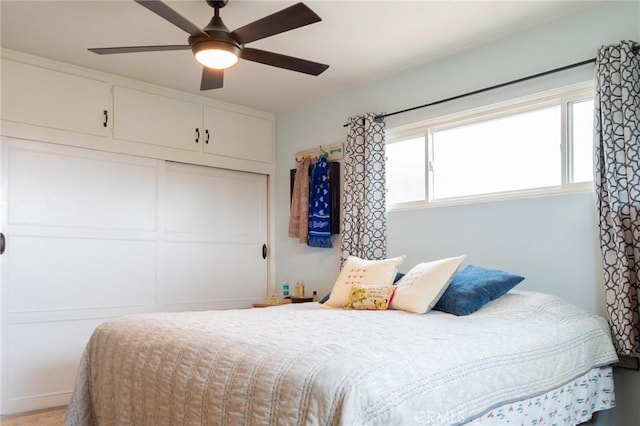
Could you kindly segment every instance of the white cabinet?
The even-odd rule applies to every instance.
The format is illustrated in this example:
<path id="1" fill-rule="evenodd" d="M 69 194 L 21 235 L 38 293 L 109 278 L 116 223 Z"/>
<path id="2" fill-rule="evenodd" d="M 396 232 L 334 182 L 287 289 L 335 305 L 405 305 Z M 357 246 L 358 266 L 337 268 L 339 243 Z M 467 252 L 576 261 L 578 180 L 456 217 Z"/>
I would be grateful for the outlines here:
<path id="1" fill-rule="evenodd" d="M 270 174 L 273 163 L 274 131 L 274 119 L 272 114 L 237 106 L 220 104 L 213 100 L 194 95 L 176 92 L 72 67 L 10 53 L 2 52 L 1 78 L 2 90 L 0 114 L 2 119 L 1 134 L 5 136 L 174 161 Z"/>
<path id="2" fill-rule="evenodd" d="M 202 108 L 200 104 L 122 87 L 114 86 L 114 138 L 129 141 L 138 142 L 191 151 L 200 151 L 203 139 L 202 130 Z"/>
<path id="3" fill-rule="evenodd" d="M 2 88 L 2 119 L 15 122 L 100 136 L 110 136 L 110 87 L 108 83 L 9 60 L 3 60 L 1 76 Z"/>
<path id="4" fill-rule="evenodd" d="M 251 115 L 205 106 L 203 115 L 204 119 L 205 139 L 204 152 L 223 156 L 269 163 L 273 162 L 273 126 L 272 121 Z"/>
<path id="5" fill-rule="evenodd" d="M 8 249 L 0 261 L 0 415 L 64 405 L 69 401 L 79 358 L 92 330 L 105 319 L 127 314 L 163 311 L 239 308 L 265 298 L 273 261 L 261 256 L 273 220 L 267 220 L 273 207 L 267 196 L 273 189 L 273 121 L 273 115 L 239 106 L 225 105 L 196 95 L 184 94 L 2 49 L 1 79 L 0 178 L 2 182 L 0 228 L 7 237 Z"/>
<path id="6" fill-rule="evenodd" d="M 123 87 L 115 86 L 114 91 L 114 138 L 118 139 L 222 156 L 231 158 L 269 163 L 273 163 L 273 124 L 271 120 L 248 114 L 218 108 Z"/>

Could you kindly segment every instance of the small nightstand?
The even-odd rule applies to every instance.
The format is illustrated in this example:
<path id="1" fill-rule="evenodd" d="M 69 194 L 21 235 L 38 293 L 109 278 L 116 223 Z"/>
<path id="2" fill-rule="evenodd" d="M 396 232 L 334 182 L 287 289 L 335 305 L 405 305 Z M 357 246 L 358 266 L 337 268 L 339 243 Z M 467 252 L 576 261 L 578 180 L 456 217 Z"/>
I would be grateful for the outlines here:
<path id="1" fill-rule="evenodd" d="M 313 302 L 313 297 L 304 297 L 300 298 L 290 297 L 291 303 L 300 303 Z"/>
<path id="2" fill-rule="evenodd" d="M 293 302 L 289 299 L 283 299 L 279 302 L 281 303 L 274 304 L 262 303 L 254 303 L 252 306 L 255 308 L 262 308 L 275 306 L 279 306 L 292 303 Z"/>

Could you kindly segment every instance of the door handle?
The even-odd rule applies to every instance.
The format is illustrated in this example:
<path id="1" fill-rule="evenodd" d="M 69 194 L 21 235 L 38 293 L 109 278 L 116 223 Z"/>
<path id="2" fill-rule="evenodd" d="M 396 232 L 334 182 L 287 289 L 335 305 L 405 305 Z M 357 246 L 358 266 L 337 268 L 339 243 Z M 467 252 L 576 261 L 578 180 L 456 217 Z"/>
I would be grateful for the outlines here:
<path id="1" fill-rule="evenodd" d="M 6 242 L 5 235 L 2 233 L 0 233 L 0 255 L 4 254 L 6 247 Z"/>

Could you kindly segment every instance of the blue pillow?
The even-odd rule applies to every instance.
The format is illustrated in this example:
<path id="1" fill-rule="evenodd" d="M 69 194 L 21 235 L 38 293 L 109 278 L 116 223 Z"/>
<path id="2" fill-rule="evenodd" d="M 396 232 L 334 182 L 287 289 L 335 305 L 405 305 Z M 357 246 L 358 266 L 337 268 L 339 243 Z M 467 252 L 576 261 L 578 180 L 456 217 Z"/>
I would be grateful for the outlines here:
<path id="1" fill-rule="evenodd" d="M 324 304 L 330 297 L 331 293 L 331 291 L 323 297 L 319 302 L 320 304 Z"/>
<path id="2" fill-rule="evenodd" d="M 395 284 L 406 274 L 399 272 L 398 272 L 395 277 L 393 283 L 394 284 Z M 329 298 L 331 294 L 331 292 L 330 292 L 324 296 L 319 302 L 320 304 L 324 304 Z"/>
<path id="3" fill-rule="evenodd" d="M 505 294 L 519 283 L 524 280 L 524 277 L 499 270 L 487 269 L 473 265 L 469 265 L 454 275 L 451 282 L 446 290 L 433 309 L 450 313 L 459 316 L 468 315 L 478 310 L 491 301 L 497 299 Z"/>

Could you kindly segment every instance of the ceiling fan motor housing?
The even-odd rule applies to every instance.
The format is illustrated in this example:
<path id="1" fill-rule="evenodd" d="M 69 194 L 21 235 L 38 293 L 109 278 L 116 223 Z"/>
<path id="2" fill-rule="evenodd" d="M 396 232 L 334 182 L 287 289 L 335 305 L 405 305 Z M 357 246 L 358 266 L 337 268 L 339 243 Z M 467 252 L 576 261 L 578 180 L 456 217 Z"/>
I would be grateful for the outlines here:
<path id="1" fill-rule="evenodd" d="M 198 34 L 190 36 L 188 41 L 194 55 L 201 50 L 210 49 L 215 49 L 224 50 L 234 54 L 238 57 L 242 54 L 242 46 L 231 36 L 230 32 L 223 22 L 221 18 L 216 14 L 209 23 L 203 30 L 206 37 L 202 34 Z M 207 1 L 209 4 L 214 3 L 220 3 L 219 1 Z M 226 0 L 221 2 L 226 4 Z"/>
<path id="2" fill-rule="evenodd" d="M 221 8 L 225 6 L 228 2 L 230 0 L 206 0 L 206 3 L 210 6 L 214 8 Z"/>

